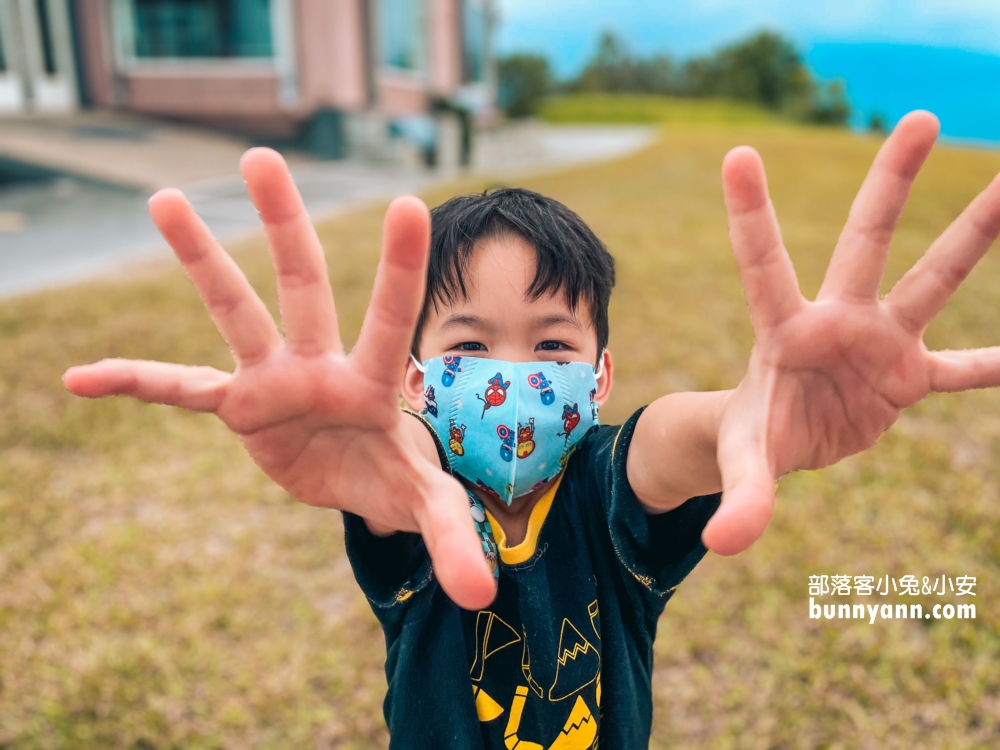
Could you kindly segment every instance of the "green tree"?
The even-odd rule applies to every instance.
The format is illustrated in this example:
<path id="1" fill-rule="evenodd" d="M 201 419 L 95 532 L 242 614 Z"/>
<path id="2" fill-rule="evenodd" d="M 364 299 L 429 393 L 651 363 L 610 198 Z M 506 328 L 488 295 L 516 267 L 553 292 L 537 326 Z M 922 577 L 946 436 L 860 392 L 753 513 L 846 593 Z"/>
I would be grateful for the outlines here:
<path id="1" fill-rule="evenodd" d="M 714 54 L 692 59 L 680 67 L 664 54 L 645 58 L 632 55 L 624 41 L 610 31 L 603 31 L 594 54 L 576 79 L 564 87 L 571 91 L 633 92 L 698 97 L 715 97 L 752 102 L 796 120 L 818 124 L 845 125 L 852 113 L 842 82 L 823 83 L 814 78 L 794 45 L 779 34 L 765 31 L 723 48 Z"/>
<path id="2" fill-rule="evenodd" d="M 684 88 L 692 96 L 715 96 L 756 102 L 770 109 L 780 110 L 793 101 L 810 95 L 811 77 L 795 47 L 780 35 L 770 32 L 761 32 L 741 42 L 724 48 L 714 55 L 689 61 L 685 67 Z"/>
<path id="3" fill-rule="evenodd" d="M 636 58 L 631 55 L 624 41 L 610 31 L 604 31 L 600 36 L 596 52 L 583 69 L 577 79 L 568 86 L 572 91 L 618 91 L 669 94 L 674 92 L 674 63 L 669 57 L 658 55 L 648 58 Z"/>
<path id="4" fill-rule="evenodd" d="M 846 91 L 842 82 L 834 81 L 828 84 L 812 83 L 812 92 L 805 113 L 798 118 L 806 122 L 811 122 L 816 124 L 842 126 L 846 125 L 851 113 L 851 109 L 846 96 Z"/>
<path id="5" fill-rule="evenodd" d="M 536 114 L 545 95 L 550 92 L 552 83 L 548 60 L 542 56 L 531 54 L 515 54 L 499 59 L 498 72 L 499 83 L 498 98 L 499 105 L 510 118 L 521 118 Z"/>
<path id="6" fill-rule="evenodd" d="M 884 136 L 888 135 L 889 131 L 889 127 L 883 114 L 879 112 L 874 112 L 869 119 L 868 128 L 869 132 L 877 135 Z"/>

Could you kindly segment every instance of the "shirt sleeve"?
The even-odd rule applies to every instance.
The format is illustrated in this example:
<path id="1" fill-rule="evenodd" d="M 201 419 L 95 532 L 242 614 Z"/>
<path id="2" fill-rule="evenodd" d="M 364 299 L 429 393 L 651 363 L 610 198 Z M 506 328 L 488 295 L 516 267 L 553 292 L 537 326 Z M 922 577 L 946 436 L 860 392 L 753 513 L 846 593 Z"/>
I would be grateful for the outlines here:
<path id="1" fill-rule="evenodd" d="M 658 615 L 674 590 L 708 552 L 701 540 L 701 532 L 719 505 L 722 493 L 691 498 L 672 510 L 661 514 L 647 514 L 627 479 L 627 458 L 636 423 L 643 410 L 639 409 L 619 428 L 605 428 L 595 434 L 588 468 L 597 487 L 615 555 L 625 572 L 625 578 L 634 582 L 642 595 L 652 606 L 653 614 Z"/>
<path id="2" fill-rule="evenodd" d="M 397 532 L 387 536 L 378 536 L 370 531 L 362 517 L 345 511 L 343 515 L 345 534 L 345 548 L 356 579 L 376 615 L 383 622 L 412 600 L 413 595 L 428 587 L 434 579 L 430 558 L 421 536 L 410 532 Z M 444 449 L 433 430 L 420 415 L 406 411 L 424 423 L 435 441 L 442 467 L 450 473 L 450 469 Z"/>
<path id="3" fill-rule="evenodd" d="M 430 559 L 420 535 L 415 533 L 399 532 L 383 537 L 374 534 L 368 529 L 363 517 L 343 511 L 346 551 L 357 582 L 376 613 L 406 602 L 414 594 L 426 587 L 432 579 Z"/>

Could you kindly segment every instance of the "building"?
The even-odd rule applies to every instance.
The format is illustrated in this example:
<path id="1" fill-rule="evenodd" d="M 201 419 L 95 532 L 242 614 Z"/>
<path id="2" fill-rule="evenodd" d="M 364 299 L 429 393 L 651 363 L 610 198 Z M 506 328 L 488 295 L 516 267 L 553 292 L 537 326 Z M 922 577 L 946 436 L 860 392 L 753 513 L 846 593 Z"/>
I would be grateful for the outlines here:
<path id="1" fill-rule="evenodd" d="M 495 94 L 489 42 L 491 23 L 490 0 L 0 0 L 0 114 L 71 112 L 78 107 L 104 107 L 195 122 L 269 139 L 293 141 L 332 157 L 375 144 L 386 129 L 418 143 L 434 139 L 432 113 L 450 112 L 468 130 L 469 117 L 490 118 Z"/>

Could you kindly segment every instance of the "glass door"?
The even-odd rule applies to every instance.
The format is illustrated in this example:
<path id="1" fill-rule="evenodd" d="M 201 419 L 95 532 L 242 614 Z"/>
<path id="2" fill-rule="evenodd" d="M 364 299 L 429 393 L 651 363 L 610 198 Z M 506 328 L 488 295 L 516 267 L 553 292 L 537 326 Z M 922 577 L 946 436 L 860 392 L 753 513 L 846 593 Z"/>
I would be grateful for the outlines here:
<path id="1" fill-rule="evenodd" d="M 67 112 L 75 108 L 77 97 L 71 32 L 67 4 L 68 0 L 19 0 L 25 43 L 25 55 L 31 95 L 30 107 L 37 112 Z"/>
<path id="2" fill-rule="evenodd" d="M 0 0 L 0 115 L 23 112 L 25 107 L 25 92 L 19 62 L 21 58 L 18 47 L 20 35 L 16 30 L 21 27 L 15 0 Z"/>
<path id="3" fill-rule="evenodd" d="M 66 0 L 0 0 L 0 113 L 35 112 L 44 113 L 73 111 L 77 102 L 71 28 Z"/>

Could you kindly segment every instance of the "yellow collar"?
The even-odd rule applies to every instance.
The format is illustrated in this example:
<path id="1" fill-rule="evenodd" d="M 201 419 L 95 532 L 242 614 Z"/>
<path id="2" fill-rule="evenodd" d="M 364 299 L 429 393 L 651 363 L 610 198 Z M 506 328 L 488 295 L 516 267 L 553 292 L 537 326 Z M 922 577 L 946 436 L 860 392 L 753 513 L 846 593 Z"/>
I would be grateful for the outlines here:
<path id="1" fill-rule="evenodd" d="M 525 538 L 522 542 L 512 547 L 506 547 L 506 533 L 487 509 L 486 514 L 493 532 L 501 560 L 507 565 L 522 563 L 531 558 L 535 551 L 538 535 L 546 518 L 565 472 L 563 470 L 551 483 L 549 487 L 532 509 L 530 514 Z"/>

